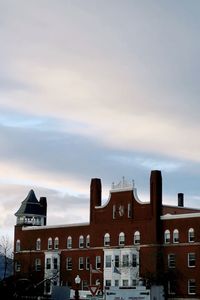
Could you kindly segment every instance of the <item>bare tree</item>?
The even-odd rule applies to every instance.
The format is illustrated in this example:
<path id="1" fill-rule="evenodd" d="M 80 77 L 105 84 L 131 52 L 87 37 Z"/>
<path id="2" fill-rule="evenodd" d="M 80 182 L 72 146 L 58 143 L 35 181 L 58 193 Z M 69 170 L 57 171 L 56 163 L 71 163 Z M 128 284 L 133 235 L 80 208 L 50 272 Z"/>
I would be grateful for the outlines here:
<path id="1" fill-rule="evenodd" d="M 9 236 L 2 236 L 0 239 L 0 253 L 3 258 L 3 278 L 4 280 L 7 274 L 8 268 L 8 266 L 9 268 L 12 262 L 13 254 L 13 246 L 11 242 L 8 237 Z"/>

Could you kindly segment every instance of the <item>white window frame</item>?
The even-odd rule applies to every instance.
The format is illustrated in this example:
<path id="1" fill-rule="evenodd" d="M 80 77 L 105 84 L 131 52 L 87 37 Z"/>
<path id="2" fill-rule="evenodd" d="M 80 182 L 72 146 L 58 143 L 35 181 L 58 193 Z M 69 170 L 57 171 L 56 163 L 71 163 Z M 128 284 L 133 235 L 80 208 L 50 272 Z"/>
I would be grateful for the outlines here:
<path id="1" fill-rule="evenodd" d="M 89 248 L 90 246 L 90 235 L 87 235 L 86 240 L 86 247 Z"/>
<path id="2" fill-rule="evenodd" d="M 36 250 L 39 251 L 41 250 L 41 239 L 39 238 L 37 238 L 36 243 Z"/>
<path id="3" fill-rule="evenodd" d="M 46 268 L 47 270 L 51 270 L 52 266 L 51 258 L 49 257 L 47 257 L 46 260 Z"/>
<path id="4" fill-rule="evenodd" d="M 188 231 L 188 241 L 189 243 L 193 243 L 195 240 L 195 235 L 194 228 L 190 228 Z"/>
<path id="5" fill-rule="evenodd" d="M 51 250 L 53 246 L 52 238 L 50 236 L 48 239 L 48 250 Z"/>
<path id="6" fill-rule="evenodd" d="M 111 268 L 112 266 L 112 256 L 110 255 L 106 255 L 105 258 L 105 268 Z"/>
<path id="7" fill-rule="evenodd" d="M 134 234 L 134 243 L 135 245 L 139 245 L 140 243 L 140 232 L 138 231 L 137 230 Z"/>
<path id="8" fill-rule="evenodd" d="M 67 238 L 67 248 L 70 249 L 72 248 L 72 238 L 73 237 L 69 236 Z"/>
<path id="9" fill-rule="evenodd" d="M 125 236 L 124 232 L 120 232 L 119 237 L 119 246 L 124 246 L 125 244 Z"/>
<path id="10" fill-rule="evenodd" d="M 105 247 L 108 246 L 106 247 L 110 246 L 110 234 L 108 233 L 107 232 L 104 236 L 104 245 Z"/>
<path id="11" fill-rule="evenodd" d="M 191 295 L 195 295 L 196 293 L 196 280 L 194 279 L 189 279 L 188 282 L 188 294 Z"/>
<path id="12" fill-rule="evenodd" d="M 129 267 L 129 254 L 123 254 L 122 257 L 122 266 L 125 267 Z"/>
<path id="13" fill-rule="evenodd" d="M 101 256 L 96 256 L 96 260 L 95 265 L 96 265 L 96 269 L 100 269 L 101 267 Z"/>
<path id="14" fill-rule="evenodd" d="M 168 268 L 171 268 L 169 269 L 174 268 L 176 267 L 176 255 L 174 253 L 170 253 L 169 255 L 168 253 Z"/>
<path id="15" fill-rule="evenodd" d="M 79 257 L 79 270 L 84 270 L 84 258 L 83 257 Z"/>
<path id="16" fill-rule="evenodd" d="M 84 248 L 84 239 L 83 235 L 80 235 L 79 238 L 79 248 Z"/>
<path id="17" fill-rule="evenodd" d="M 36 272 L 41 271 L 41 259 L 40 258 L 36 258 L 35 261 L 35 271 L 38 271 Z"/>
<path id="18" fill-rule="evenodd" d="M 67 270 L 71 271 L 72 269 L 72 258 L 71 257 L 67 257 L 66 260 L 66 270 Z"/>
<path id="19" fill-rule="evenodd" d="M 59 249 L 59 239 L 57 236 L 54 240 L 54 249 L 57 250 Z"/>
<path id="20" fill-rule="evenodd" d="M 192 253 L 188 253 L 188 266 L 189 268 L 193 268 L 196 267 L 196 255 L 193 251 Z"/>
<path id="21" fill-rule="evenodd" d="M 174 229 L 173 234 L 173 243 L 179 243 L 179 230 L 178 229 Z"/>
<path id="22" fill-rule="evenodd" d="M 170 243 L 170 230 L 166 229 L 168 230 L 165 230 L 164 235 L 164 243 L 166 244 Z"/>

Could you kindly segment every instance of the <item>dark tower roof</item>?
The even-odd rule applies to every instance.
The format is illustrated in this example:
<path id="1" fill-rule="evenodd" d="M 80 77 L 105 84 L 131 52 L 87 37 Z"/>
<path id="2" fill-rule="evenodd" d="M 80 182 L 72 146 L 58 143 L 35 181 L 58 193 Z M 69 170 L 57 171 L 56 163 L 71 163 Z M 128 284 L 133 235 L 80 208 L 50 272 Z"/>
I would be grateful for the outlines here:
<path id="1" fill-rule="evenodd" d="M 44 215 L 44 209 L 41 205 L 39 201 L 37 199 L 33 190 L 31 189 L 26 198 L 22 202 L 20 207 L 16 213 L 15 212 L 15 216 L 33 215 Z"/>

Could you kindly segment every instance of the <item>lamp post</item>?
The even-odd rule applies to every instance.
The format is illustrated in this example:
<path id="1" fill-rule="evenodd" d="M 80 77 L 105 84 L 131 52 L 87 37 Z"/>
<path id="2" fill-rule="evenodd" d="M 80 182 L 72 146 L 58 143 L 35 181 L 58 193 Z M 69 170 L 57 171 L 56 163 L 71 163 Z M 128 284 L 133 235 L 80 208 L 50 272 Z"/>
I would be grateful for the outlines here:
<path id="1" fill-rule="evenodd" d="M 78 274 L 75 279 L 75 286 L 76 284 L 75 289 L 75 300 L 79 300 L 79 287 L 81 280 L 80 276 Z"/>

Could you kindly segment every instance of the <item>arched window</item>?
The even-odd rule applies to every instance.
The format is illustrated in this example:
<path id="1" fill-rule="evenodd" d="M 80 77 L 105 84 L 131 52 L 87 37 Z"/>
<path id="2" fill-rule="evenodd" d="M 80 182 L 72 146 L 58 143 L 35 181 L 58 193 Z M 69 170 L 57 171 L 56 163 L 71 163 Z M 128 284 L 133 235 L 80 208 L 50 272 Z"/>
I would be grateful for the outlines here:
<path id="1" fill-rule="evenodd" d="M 164 237 L 164 243 L 170 243 L 170 231 L 169 230 L 165 230 Z"/>
<path id="2" fill-rule="evenodd" d="M 90 235 L 87 235 L 86 240 L 86 247 L 89 248 L 90 246 Z"/>
<path id="3" fill-rule="evenodd" d="M 59 247 L 59 238 L 57 236 L 54 240 L 54 249 L 58 249 Z"/>
<path id="4" fill-rule="evenodd" d="M 192 229 L 191 227 L 188 231 L 188 242 L 194 242 L 195 238 L 195 235 L 193 227 Z"/>
<path id="5" fill-rule="evenodd" d="M 68 236 L 67 241 L 67 247 L 68 249 L 72 248 L 72 237 L 70 236 Z"/>
<path id="6" fill-rule="evenodd" d="M 179 241 L 179 232 L 176 228 L 173 232 L 173 243 L 178 243 Z"/>
<path id="7" fill-rule="evenodd" d="M 48 239 L 48 248 L 49 250 L 52 249 L 52 238 L 50 236 Z"/>
<path id="8" fill-rule="evenodd" d="M 137 244 L 135 245 L 140 244 L 140 232 L 138 231 L 137 230 L 134 234 L 134 244 Z"/>
<path id="9" fill-rule="evenodd" d="M 41 250 L 41 239 L 39 237 L 36 241 L 36 250 Z"/>
<path id="10" fill-rule="evenodd" d="M 107 232 L 104 236 L 104 246 L 110 246 L 110 234 L 108 233 Z"/>
<path id="11" fill-rule="evenodd" d="M 79 248 L 84 248 L 84 237 L 81 235 L 79 238 Z"/>
<path id="12" fill-rule="evenodd" d="M 20 252 L 21 248 L 20 242 L 19 238 L 16 242 L 16 252 Z"/>
<path id="13" fill-rule="evenodd" d="M 119 235 L 119 245 L 124 246 L 125 244 L 125 235 L 122 231 Z"/>

